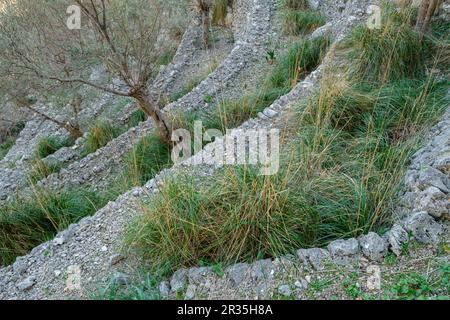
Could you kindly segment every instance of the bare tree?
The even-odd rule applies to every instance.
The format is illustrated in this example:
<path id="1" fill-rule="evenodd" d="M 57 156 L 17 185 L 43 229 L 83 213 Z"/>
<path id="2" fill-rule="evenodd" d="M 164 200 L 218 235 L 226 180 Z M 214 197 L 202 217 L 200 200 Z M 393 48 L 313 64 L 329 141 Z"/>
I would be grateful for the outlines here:
<path id="1" fill-rule="evenodd" d="M 21 81 L 26 85 L 33 84 L 38 91 L 58 86 L 69 87 L 75 85 L 83 85 L 116 95 L 134 98 L 145 113 L 154 120 L 162 141 L 171 144 L 171 127 L 162 111 L 163 106 L 159 94 L 148 90 L 150 80 L 154 77 L 158 69 L 158 59 L 169 45 L 167 39 L 161 38 L 164 33 L 164 23 L 170 21 L 173 12 L 170 0 L 74 0 L 82 13 L 82 28 L 78 30 L 68 30 L 66 11 L 71 2 L 67 0 L 45 0 L 38 3 L 34 0 L 5 0 L 10 2 L 7 10 L 10 14 L 0 18 L 0 46 L 6 49 L 0 51 L 0 76 L 7 75 Z M 118 80 L 109 85 L 90 79 L 89 76 L 93 67 L 100 64 L 105 65 L 110 79 Z"/>

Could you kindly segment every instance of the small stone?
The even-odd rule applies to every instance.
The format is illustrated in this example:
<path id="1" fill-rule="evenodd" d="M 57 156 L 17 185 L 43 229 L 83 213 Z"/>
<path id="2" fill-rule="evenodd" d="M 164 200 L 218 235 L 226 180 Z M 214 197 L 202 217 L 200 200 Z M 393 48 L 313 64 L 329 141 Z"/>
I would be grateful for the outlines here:
<path id="1" fill-rule="evenodd" d="M 415 212 L 405 219 L 403 223 L 405 230 L 411 232 L 416 240 L 422 243 L 435 243 L 439 241 L 439 236 L 443 230 L 442 225 L 436 222 L 428 213 L 424 211 Z"/>
<path id="2" fill-rule="evenodd" d="M 387 251 L 388 247 L 388 242 L 377 234 L 373 232 L 370 232 L 366 235 L 364 235 L 359 238 L 359 242 L 361 249 L 364 255 L 369 259 L 373 261 L 377 261 L 384 257 Z"/>
<path id="3" fill-rule="evenodd" d="M 62 237 L 57 237 L 59 238 L 55 238 L 53 241 L 54 244 L 58 246 L 62 245 L 63 243 L 64 245 L 65 239 Z"/>
<path id="4" fill-rule="evenodd" d="M 20 275 L 26 272 L 28 268 L 28 267 L 24 259 L 19 257 L 19 259 L 18 257 L 13 265 L 13 269 L 15 273 Z"/>
<path id="5" fill-rule="evenodd" d="M 191 268 L 188 273 L 188 277 L 191 284 L 192 283 L 199 284 L 205 282 L 205 278 L 209 275 L 212 275 L 212 269 L 207 267 L 201 267 L 199 268 Z"/>
<path id="6" fill-rule="evenodd" d="M 132 193 L 133 196 L 135 197 L 139 197 L 141 193 L 140 190 L 134 190 Z"/>
<path id="7" fill-rule="evenodd" d="M 330 255 L 328 251 L 323 249 L 317 248 L 314 248 L 310 249 L 301 249 L 297 251 L 297 255 L 306 268 L 310 266 L 316 270 L 320 270 L 323 269 L 323 264 L 326 260 L 330 260 Z"/>
<path id="8" fill-rule="evenodd" d="M 268 108 L 264 110 L 263 114 L 269 118 L 273 118 L 274 117 L 278 114 L 277 112 L 269 108 Z"/>
<path id="9" fill-rule="evenodd" d="M 358 241 L 354 238 L 350 238 L 352 239 L 344 240 L 336 240 L 332 242 L 328 245 L 328 248 L 332 257 L 334 258 L 339 257 L 347 257 L 356 255 L 359 251 L 359 245 Z"/>
<path id="10" fill-rule="evenodd" d="M 428 167 L 424 170 L 421 170 L 417 179 L 417 185 L 422 191 L 431 186 L 435 187 L 439 189 L 445 193 L 450 193 L 450 179 L 444 174 L 440 171 L 432 167 Z"/>
<path id="11" fill-rule="evenodd" d="M 226 274 L 231 281 L 233 285 L 233 286 L 237 287 L 245 278 L 248 272 L 250 267 L 248 264 L 244 263 L 239 263 L 232 266 L 228 267 L 225 271 Z"/>
<path id="12" fill-rule="evenodd" d="M 185 296 L 185 300 L 190 300 L 194 299 L 196 290 L 196 286 L 192 284 L 189 284 L 187 288 Z"/>
<path id="13" fill-rule="evenodd" d="M 278 292 L 282 295 L 286 297 L 288 297 L 292 295 L 292 293 L 291 289 L 289 285 L 280 285 L 278 288 Z"/>
<path id="14" fill-rule="evenodd" d="M 119 254 L 114 254 L 116 255 L 111 256 L 109 260 L 110 267 L 111 266 L 113 266 L 117 264 L 125 258 L 123 255 Z"/>
<path id="15" fill-rule="evenodd" d="M 106 252 L 108 250 L 107 246 L 102 246 L 101 249 L 102 252 Z"/>
<path id="16" fill-rule="evenodd" d="M 61 271 L 59 270 L 55 270 L 54 273 L 55 276 L 58 277 L 61 275 Z"/>
<path id="17" fill-rule="evenodd" d="M 170 293 L 170 285 L 168 281 L 162 281 L 159 285 L 159 290 L 161 297 L 166 298 L 168 298 Z"/>
<path id="18" fill-rule="evenodd" d="M 394 225 L 389 232 L 387 232 L 386 236 L 390 246 L 391 251 L 398 256 L 402 253 L 403 244 L 408 242 L 409 241 L 409 237 L 407 231 L 399 224 L 394 224 Z"/>
<path id="19" fill-rule="evenodd" d="M 36 280 L 34 276 L 30 276 L 18 284 L 17 286 L 19 290 L 24 291 L 30 290 L 35 284 L 35 280 Z"/>

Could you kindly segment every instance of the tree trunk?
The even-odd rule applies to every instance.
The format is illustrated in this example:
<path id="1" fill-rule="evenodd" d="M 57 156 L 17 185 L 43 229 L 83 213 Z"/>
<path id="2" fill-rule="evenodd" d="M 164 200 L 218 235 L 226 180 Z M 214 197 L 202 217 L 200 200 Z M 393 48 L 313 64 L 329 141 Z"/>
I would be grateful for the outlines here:
<path id="1" fill-rule="evenodd" d="M 158 104 L 158 103 L 153 100 L 148 93 L 144 92 L 136 92 L 131 96 L 138 101 L 139 107 L 144 111 L 147 116 L 152 118 L 158 130 L 161 141 L 166 144 L 172 146 L 171 134 L 172 136 L 172 130 L 164 114 Z"/>
<path id="2" fill-rule="evenodd" d="M 202 10 L 201 15 L 202 13 L 202 24 L 203 36 L 202 34 L 203 44 L 204 48 L 207 49 L 209 46 L 209 36 L 210 16 L 210 10 L 209 6 L 205 5 Z"/>

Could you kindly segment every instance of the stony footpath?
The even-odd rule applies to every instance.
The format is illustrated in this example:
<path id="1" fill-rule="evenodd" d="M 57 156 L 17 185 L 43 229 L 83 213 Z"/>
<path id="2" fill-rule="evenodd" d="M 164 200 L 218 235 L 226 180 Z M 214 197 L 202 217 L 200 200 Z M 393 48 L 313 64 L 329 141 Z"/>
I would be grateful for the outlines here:
<path id="1" fill-rule="evenodd" d="M 0 299 L 19 299 L 86 298 L 93 286 L 97 284 L 106 283 L 112 276 L 117 282 L 122 283 L 130 280 L 126 274 L 134 274 L 139 265 L 131 258 L 125 257 L 121 251 L 123 235 L 127 225 L 140 211 L 141 204 L 149 200 L 152 194 L 158 191 L 158 187 L 165 177 L 194 170 L 198 176 L 209 175 L 214 170 L 214 166 L 205 166 L 193 167 L 187 162 L 162 172 L 142 188 L 136 188 L 119 197 L 116 201 L 111 202 L 93 216 L 82 220 L 61 233 L 52 241 L 43 244 L 37 247 L 28 255 L 18 259 L 13 265 L 0 270 Z M 321 66 L 300 83 L 287 95 L 282 97 L 266 110 L 256 119 L 252 119 L 243 124 L 241 128 L 260 128 L 273 126 L 279 120 L 283 120 L 283 112 L 289 112 L 289 108 L 301 99 L 306 98 L 317 88 L 322 71 L 326 66 Z M 74 277 L 80 280 L 80 286 L 72 286 L 66 280 Z M 208 147 L 195 157 L 208 156 Z M 333 62 L 329 60 L 326 64 Z"/>

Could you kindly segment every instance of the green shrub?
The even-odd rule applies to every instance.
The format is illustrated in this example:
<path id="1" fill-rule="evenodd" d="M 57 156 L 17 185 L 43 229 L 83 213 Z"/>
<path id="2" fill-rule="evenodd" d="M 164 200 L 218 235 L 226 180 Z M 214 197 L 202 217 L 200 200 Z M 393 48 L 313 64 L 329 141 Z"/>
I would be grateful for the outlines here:
<path id="1" fill-rule="evenodd" d="M 61 192 L 61 193 L 46 192 L 42 190 L 36 190 L 32 198 L 28 199 L 19 199 L 16 201 L 5 205 L 0 208 L 0 260 L 1 264 L 6 265 L 12 263 L 17 256 L 21 256 L 27 254 L 31 249 L 55 236 L 57 232 L 64 230 L 72 223 L 79 221 L 83 217 L 93 214 L 97 209 L 106 203 L 96 193 L 84 191 L 80 189 L 74 189 Z"/>
<path id="2" fill-rule="evenodd" d="M 288 11 L 283 14 L 283 26 L 284 32 L 290 35 L 308 34 L 312 32 L 316 29 L 322 26 L 326 23 L 326 18 L 318 12 L 313 10 L 303 10 L 299 11 Z"/>
<path id="3" fill-rule="evenodd" d="M 170 148 L 162 142 L 157 134 L 154 133 L 139 140 L 135 146 L 124 157 L 125 167 L 124 172 L 125 178 L 132 184 L 130 185 L 138 186 L 142 185 L 152 178 L 157 173 L 170 164 L 171 161 L 170 156 Z"/>
<path id="4" fill-rule="evenodd" d="M 42 159 L 54 153 L 60 149 L 64 147 L 68 147 L 72 145 L 73 145 L 74 141 L 71 137 L 66 138 L 58 137 L 46 137 L 41 139 L 38 143 L 37 148 L 37 153 L 38 157 Z"/>
<path id="5" fill-rule="evenodd" d="M 120 135 L 122 130 L 118 128 L 114 127 L 108 122 L 96 122 L 90 129 L 88 133 L 84 148 L 83 155 L 84 156 L 94 152 L 100 148 L 105 146 L 112 140 Z"/>

